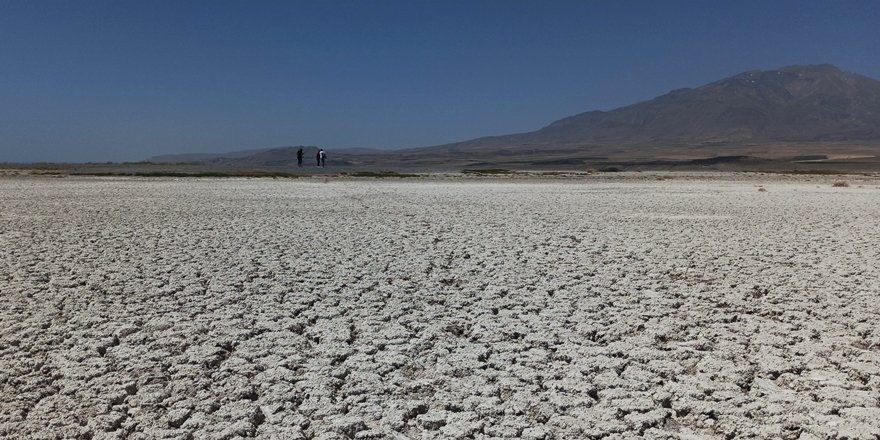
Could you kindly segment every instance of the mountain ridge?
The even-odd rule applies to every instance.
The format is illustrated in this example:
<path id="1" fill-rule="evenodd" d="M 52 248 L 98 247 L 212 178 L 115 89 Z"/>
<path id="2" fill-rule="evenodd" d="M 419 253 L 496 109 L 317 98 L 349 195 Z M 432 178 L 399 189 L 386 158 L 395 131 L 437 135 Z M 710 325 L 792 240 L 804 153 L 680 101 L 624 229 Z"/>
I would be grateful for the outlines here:
<path id="1" fill-rule="evenodd" d="M 552 146 L 611 147 L 639 146 L 727 144 L 732 146 L 762 142 L 880 141 L 880 81 L 865 76 L 843 71 L 830 64 L 801 66 L 788 66 L 773 70 L 750 70 L 694 88 L 677 89 L 651 99 L 605 111 L 596 110 L 584 112 L 557 120 L 535 131 L 506 135 L 484 137 L 449 144 L 413 149 L 422 152 L 446 150 L 452 152 L 480 151 L 489 148 L 531 148 Z"/>
<path id="2" fill-rule="evenodd" d="M 530 132 L 484 137 L 441 145 L 393 150 L 342 148 L 329 150 L 329 162 L 342 166 L 376 166 L 428 164 L 447 165 L 514 163 L 548 164 L 593 162 L 598 158 L 616 160 L 698 159 L 719 156 L 749 156 L 769 158 L 790 158 L 806 155 L 880 155 L 880 81 L 826 64 L 787 66 L 771 70 L 750 70 L 693 88 L 676 89 L 651 99 L 605 111 L 591 110 L 562 118 Z M 148 160 L 155 162 L 207 163 L 234 166 L 291 166 L 297 147 L 277 147 L 232 153 L 158 156 Z M 317 147 L 305 146 L 307 164 Z"/>

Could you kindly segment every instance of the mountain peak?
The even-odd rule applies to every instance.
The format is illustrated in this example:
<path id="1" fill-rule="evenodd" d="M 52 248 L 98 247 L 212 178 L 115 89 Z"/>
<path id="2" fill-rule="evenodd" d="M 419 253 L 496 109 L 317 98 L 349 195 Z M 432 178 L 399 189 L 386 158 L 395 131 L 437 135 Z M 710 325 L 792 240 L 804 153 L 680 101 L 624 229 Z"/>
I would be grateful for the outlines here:
<path id="1" fill-rule="evenodd" d="M 787 66 L 777 69 L 782 72 L 805 73 L 824 74 L 845 73 L 837 67 L 831 64 L 820 64 L 816 65 L 797 65 Z"/>

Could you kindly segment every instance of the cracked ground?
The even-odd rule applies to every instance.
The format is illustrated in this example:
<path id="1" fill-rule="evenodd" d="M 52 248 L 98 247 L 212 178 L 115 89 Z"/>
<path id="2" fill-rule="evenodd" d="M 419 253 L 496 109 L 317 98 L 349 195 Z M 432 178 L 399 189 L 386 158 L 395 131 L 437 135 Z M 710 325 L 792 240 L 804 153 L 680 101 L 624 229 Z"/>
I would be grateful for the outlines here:
<path id="1" fill-rule="evenodd" d="M 759 183 L 749 178 L 574 180 L 423 180 L 120 179 L 0 178 L 0 437 L 47 439 L 225 439 L 248 437 L 291 439 L 464 439 L 707 438 L 880 439 L 880 193 L 875 183 L 834 189 L 829 182 L 784 179 Z"/>

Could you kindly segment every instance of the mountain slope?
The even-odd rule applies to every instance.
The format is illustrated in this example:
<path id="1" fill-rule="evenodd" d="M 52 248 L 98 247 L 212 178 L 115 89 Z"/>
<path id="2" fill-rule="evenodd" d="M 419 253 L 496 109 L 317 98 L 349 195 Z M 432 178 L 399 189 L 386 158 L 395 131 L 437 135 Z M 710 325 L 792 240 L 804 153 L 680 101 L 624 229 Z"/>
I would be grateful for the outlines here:
<path id="1" fill-rule="evenodd" d="M 445 145 L 399 150 L 335 149 L 328 152 L 332 166 L 365 167 L 441 167 L 510 165 L 515 166 L 550 166 L 575 165 L 606 160 L 614 160 L 701 159 L 720 156 L 753 156 L 766 159 L 783 159 L 803 156 L 830 157 L 880 156 L 880 81 L 844 71 L 830 65 L 784 67 L 776 70 L 746 72 L 692 89 L 676 90 L 653 99 L 608 111 L 591 111 L 561 119 L 533 132 L 487 137 Z M 295 146 L 212 155 L 182 155 L 151 158 L 151 162 L 180 162 L 210 164 L 225 167 L 295 167 Z M 311 164 L 316 147 L 305 147 L 305 164 Z"/>
<path id="2" fill-rule="evenodd" d="M 749 71 L 693 89 L 676 90 L 653 99 L 609 111 L 590 111 L 562 119 L 534 132 L 483 138 L 425 149 L 463 152 L 512 147 L 613 146 L 659 146 L 672 144 L 699 145 L 711 144 L 730 145 L 759 142 L 876 141 L 880 141 L 880 81 L 859 75 L 842 71 L 831 65 L 792 66 L 770 71 Z"/>

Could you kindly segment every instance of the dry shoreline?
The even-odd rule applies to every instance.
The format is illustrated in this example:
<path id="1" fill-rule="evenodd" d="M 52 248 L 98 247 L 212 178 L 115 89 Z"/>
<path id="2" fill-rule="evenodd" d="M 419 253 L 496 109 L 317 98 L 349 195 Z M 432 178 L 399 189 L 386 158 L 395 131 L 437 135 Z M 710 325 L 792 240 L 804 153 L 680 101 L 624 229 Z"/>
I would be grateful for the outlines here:
<path id="1" fill-rule="evenodd" d="M 336 177 L 287 179 L 0 176 L 0 437 L 35 438 L 491 438 L 875 438 L 880 435 L 880 320 L 875 300 L 880 287 L 879 180 L 874 175 L 816 176 L 742 173 L 644 173 L 573 176 L 436 176 L 405 179 Z"/>

